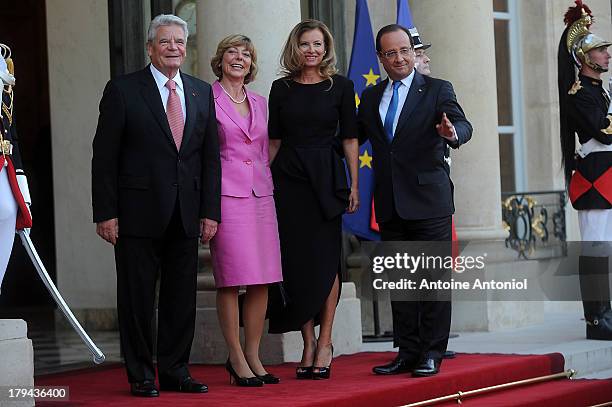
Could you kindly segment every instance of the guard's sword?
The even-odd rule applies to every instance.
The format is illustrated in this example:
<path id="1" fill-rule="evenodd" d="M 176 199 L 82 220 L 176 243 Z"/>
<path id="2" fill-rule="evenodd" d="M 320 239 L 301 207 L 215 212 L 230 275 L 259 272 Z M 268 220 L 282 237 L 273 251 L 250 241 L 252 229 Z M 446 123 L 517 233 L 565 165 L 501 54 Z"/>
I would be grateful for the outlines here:
<path id="1" fill-rule="evenodd" d="M 71 325 L 81 338 L 92 354 L 94 363 L 99 364 L 103 363 L 105 359 L 104 355 L 87 334 L 71 311 L 54 284 L 47 272 L 37 252 L 33 243 L 30 238 L 28 233 L 23 230 L 19 230 L 18 233 L 23 245 L 43 282 L 53 298 Z"/>

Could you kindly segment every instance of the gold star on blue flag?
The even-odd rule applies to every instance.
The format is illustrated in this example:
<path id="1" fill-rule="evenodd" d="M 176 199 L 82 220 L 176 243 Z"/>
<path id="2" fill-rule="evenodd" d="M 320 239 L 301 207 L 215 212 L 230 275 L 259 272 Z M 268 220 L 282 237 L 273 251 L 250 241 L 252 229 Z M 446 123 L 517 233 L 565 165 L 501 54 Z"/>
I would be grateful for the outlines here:
<path id="1" fill-rule="evenodd" d="M 359 155 L 360 164 L 360 168 L 367 167 L 372 168 L 372 158 L 369 154 L 367 149 L 363 152 L 364 153 Z"/>
<path id="2" fill-rule="evenodd" d="M 380 78 L 380 75 L 374 73 L 372 68 L 370 68 L 369 72 L 366 74 L 361 75 L 366 79 L 366 83 L 365 87 L 372 85 L 376 85 L 377 80 Z"/>

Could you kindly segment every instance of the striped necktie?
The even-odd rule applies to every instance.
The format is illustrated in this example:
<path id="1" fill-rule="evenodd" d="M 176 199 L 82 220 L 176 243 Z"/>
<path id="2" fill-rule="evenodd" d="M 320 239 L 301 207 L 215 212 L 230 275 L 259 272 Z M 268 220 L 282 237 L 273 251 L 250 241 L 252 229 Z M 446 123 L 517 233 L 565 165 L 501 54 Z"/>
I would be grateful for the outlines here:
<path id="1" fill-rule="evenodd" d="M 167 102 L 166 112 L 168 121 L 174 141 L 178 150 L 180 150 L 183 136 L 184 124 L 184 119 L 180 99 L 176 91 L 176 83 L 170 78 L 165 85 L 169 89 L 169 94 Z"/>

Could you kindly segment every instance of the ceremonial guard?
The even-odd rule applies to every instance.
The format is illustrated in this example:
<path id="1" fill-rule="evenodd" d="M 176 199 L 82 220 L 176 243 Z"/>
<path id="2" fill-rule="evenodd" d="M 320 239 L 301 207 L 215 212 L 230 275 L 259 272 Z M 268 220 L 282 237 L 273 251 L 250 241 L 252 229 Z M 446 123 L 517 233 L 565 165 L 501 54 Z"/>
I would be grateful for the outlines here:
<path id="1" fill-rule="evenodd" d="M 16 129 L 13 113 L 14 95 L 13 90 L 15 83 L 14 70 L 10 47 L 0 43 L 0 77 L 3 86 L 2 93 L 2 104 L 0 112 L 0 254 L 0 291 L 2 282 L 10 256 L 16 230 L 26 229 L 32 227 L 32 220 L 29 208 L 31 201 L 26 177 L 24 173 L 18 144 Z"/>
<path id="2" fill-rule="evenodd" d="M 589 31 L 592 21 L 591 10 L 580 0 L 576 0 L 576 6 L 569 8 L 564 19 L 567 26 L 561 38 L 558 51 L 560 120 L 560 134 L 566 183 L 572 205 L 578 212 L 579 224 L 582 242 L 582 248 L 579 264 L 580 285 L 585 317 L 587 339 L 612 340 L 612 311 L 610 305 L 609 274 L 608 270 L 612 244 L 612 108 L 608 91 L 602 85 L 601 74 L 608 71 L 610 57 L 608 48 L 612 43 L 600 38 Z M 579 142 L 576 146 L 576 134 Z"/>

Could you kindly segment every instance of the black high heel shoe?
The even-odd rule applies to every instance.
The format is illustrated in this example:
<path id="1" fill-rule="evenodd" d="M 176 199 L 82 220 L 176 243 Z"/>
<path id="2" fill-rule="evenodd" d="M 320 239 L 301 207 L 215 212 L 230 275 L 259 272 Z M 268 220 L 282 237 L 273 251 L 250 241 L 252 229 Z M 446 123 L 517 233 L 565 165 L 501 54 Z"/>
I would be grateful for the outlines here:
<path id="1" fill-rule="evenodd" d="M 264 374 L 266 375 L 257 375 L 256 373 L 256 377 L 261 380 L 264 384 L 277 384 L 280 382 L 280 378 L 272 374 L 268 373 Z"/>
<path id="2" fill-rule="evenodd" d="M 253 377 L 240 377 L 236 372 L 232 366 L 230 360 L 228 359 L 225 364 L 225 368 L 228 372 L 230 376 L 230 384 L 234 383 L 238 386 L 249 387 L 262 387 L 264 383 L 261 379 L 255 376 Z"/>
<path id="3" fill-rule="evenodd" d="M 263 375 L 259 375 L 252 369 L 250 365 L 247 360 L 247 363 L 257 378 L 261 380 L 264 384 L 277 384 L 280 382 L 280 378 L 279 378 L 272 374 L 268 373 L 267 373 Z"/>
<path id="4" fill-rule="evenodd" d="M 333 355 L 334 349 L 332 344 L 331 347 L 331 358 L 330 363 L 328 366 L 324 367 L 316 367 L 318 366 L 313 367 L 312 376 L 312 378 L 316 380 L 325 379 L 329 379 L 331 374 L 331 365 L 333 361 Z M 318 369 L 318 372 L 315 372 L 314 369 Z"/>
<path id="5" fill-rule="evenodd" d="M 311 379 L 313 378 L 314 358 L 313 360 L 313 364 L 309 366 L 300 366 L 296 367 L 296 378 L 299 379 Z M 316 342 L 313 341 L 313 348 L 315 349 L 313 357 L 313 359 L 316 354 Z"/>
<path id="6" fill-rule="evenodd" d="M 296 366 L 296 378 L 299 379 L 312 379 L 313 377 L 313 366 L 309 366 L 305 367 L 298 366 L 297 368 Z"/>

